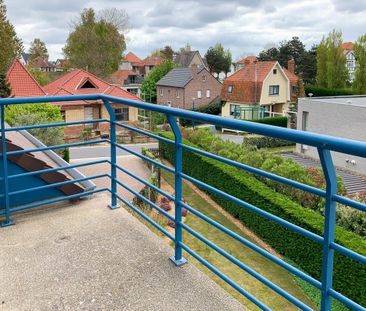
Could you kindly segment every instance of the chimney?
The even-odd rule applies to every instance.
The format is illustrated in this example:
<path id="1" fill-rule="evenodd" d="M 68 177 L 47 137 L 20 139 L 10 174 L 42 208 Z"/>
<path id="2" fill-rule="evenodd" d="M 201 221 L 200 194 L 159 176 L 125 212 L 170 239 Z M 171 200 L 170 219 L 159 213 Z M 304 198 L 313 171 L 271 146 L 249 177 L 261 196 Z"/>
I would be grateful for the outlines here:
<path id="1" fill-rule="evenodd" d="M 288 59 L 288 64 L 287 68 L 291 73 L 295 74 L 295 63 L 294 59 L 290 59 L 289 61 Z"/>

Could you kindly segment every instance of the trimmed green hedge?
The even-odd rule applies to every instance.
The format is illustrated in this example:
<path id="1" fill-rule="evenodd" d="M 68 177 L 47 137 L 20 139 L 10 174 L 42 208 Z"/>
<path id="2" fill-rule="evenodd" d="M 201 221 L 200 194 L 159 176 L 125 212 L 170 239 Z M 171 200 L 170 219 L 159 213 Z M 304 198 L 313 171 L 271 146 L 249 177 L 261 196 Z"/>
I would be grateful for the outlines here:
<path id="1" fill-rule="evenodd" d="M 313 85 L 308 85 L 306 86 L 305 87 L 305 92 L 308 97 L 309 92 L 310 93 L 312 93 L 314 97 L 325 96 L 332 96 L 351 95 L 355 95 L 355 94 L 352 89 L 330 89 L 317 86 Z"/>
<path id="2" fill-rule="evenodd" d="M 313 211 L 302 207 L 283 195 L 274 191 L 254 177 L 238 169 L 222 163 L 202 156 L 189 151 L 183 150 L 183 171 L 187 174 L 262 209 L 314 233 L 322 235 L 324 218 L 320 215 Z M 293 261 L 303 270 L 317 279 L 321 280 L 322 246 L 307 238 L 250 211 L 218 195 L 209 192 L 210 196 L 227 211 L 239 220 L 285 257 Z M 336 252 L 334 262 L 334 288 L 338 291 L 362 305 L 366 305 L 366 266 Z M 336 242 L 361 254 L 366 255 L 366 241 L 356 235 L 336 226 Z M 170 162 L 174 163 L 174 146 L 160 141 L 161 155 Z M 163 136 L 172 139 L 173 135 L 164 133 Z M 196 147 L 185 140 L 185 144 Z"/>
<path id="3" fill-rule="evenodd" d="M 287 128 L 288 120 L 288 118 L 286 117 L 273 117 L 271 118 L 267 118 L 255 120 L 251 121 L 254 122 L 264 124 L 266 124 L 276 126 L 283 127 Z"/>
<path id="4" fill-rule="evenodd" d="M 246 146 L 254 146 L 258 148 L 258 149 L 265 148 L 271 148 L 278 147 L 296 145 L 293 142 L 276 138 L 272 137 L 257 135 L 245 135 L 243 145 Z"/>
<path id="5" fill-rule="evenodd" d="M 215 115 L 219 115 L 221 112 L 221 108 L 222 106 L 221 101 L 217 101 L 217 102 L 199 107 L 194 110 L 194 111 L 208 114 Z M 185 127 L 190 126 L 192 126 L 192 121 L 188 119 L 184 119 L 180 118 L 179 121 L 180 125 Z M 196 121 L 195 121 L 195 124 L 202 124 Z"/>

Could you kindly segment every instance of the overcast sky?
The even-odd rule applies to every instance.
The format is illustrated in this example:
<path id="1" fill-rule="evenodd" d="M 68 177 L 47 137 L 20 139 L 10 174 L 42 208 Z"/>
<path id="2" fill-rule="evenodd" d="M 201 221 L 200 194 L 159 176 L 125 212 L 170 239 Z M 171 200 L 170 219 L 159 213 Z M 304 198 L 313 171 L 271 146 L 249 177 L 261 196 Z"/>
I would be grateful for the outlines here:
<path id="1" fill-rule="evenodd" d="M 83 8 L 91 7 L 97 10 L 114 7 L 125 9 L 130 17 L 130 30 L 127 36 L 127 51 L 132 51 L 142 58 L 148 55 L 152 50 L 170 44 L 175 50 L 189 42 L 193 49 L 198 49 L 203 55 L 208 47 L 220 42 L 232 51 L 234 61 L 243 55 L 256 54 L 262 49 L 280 41 L 289 39 L 293 36 L 298 36 L 308 47 L 320 41 L 322 37 L 334 28 L 342 30 L 344 41 L 352 41 L 362 34 L 366 32 L 366 0 L 269 0 L 178 0 L 127 0 L 5 0 L 7 6 L 9 19 L 14 25 L 18 34 L 23 40 L 27 51 L 30 43 L 36 36 L 46 42 L 50 55 L 51 60 L 62 57 L 62 50 L 70 29 L 70 21 L 77 16 Z"/>

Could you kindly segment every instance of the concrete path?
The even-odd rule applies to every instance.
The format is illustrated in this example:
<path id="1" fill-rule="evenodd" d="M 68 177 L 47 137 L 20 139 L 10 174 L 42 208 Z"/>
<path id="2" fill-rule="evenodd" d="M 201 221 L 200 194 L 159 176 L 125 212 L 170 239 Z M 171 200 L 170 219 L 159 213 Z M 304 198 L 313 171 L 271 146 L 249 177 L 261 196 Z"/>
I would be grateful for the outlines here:
<path id="1" fill-rule="evenodd" d="M 354 174 L 349 173 L 343 170 L 336 169 L 337 174 L 341 177 L 346 188 L 348 194 L 365 191 L 366 189 L 366 178 L 362 176 Z M 320 163 L 312 159 L 302 157 L 294 153 L 290 152 L 286 152 L 281 154 L 285 159 L 290 158 L 296 162 L 306 167 L 320 167 Z"/>
<path id="2" fill-rule="evenodd" d="M 142 178 L 147 181 L 151 175 L 151 173 L 147 167 L 141 159 L 134 156 L 117 156 L 117 164 L 121 166 L 125 169 Z M 80 172 L 87 176 L 97 175 L 105 173 L 110 173 L 110 166 L 107 162 L 102 164 L 94 165 L 77 168 Z M 138 192 L 145 186 L 141 183 L 140 182 L 117 169 L 117 179 L 124 183 L 134 190 Z M 92 179 L 93 183 L 98 187 L 96 188 L 110 187 L 110 183 L 111 183 L 109 178 L 100 178 L 98 179 Z M 134 196 L 129 192 L 125 189 L 118 185 L 118 193 L 122 194 L 126 198 L 131 202 Z M 75 164 L 93 161 L 101 159 L 99 158 L 93 158 L 89 159 L 83 158 L 85 159 L 77 159 L 71 160 L 70 164 Z"/>
<path id="3" fill-rule="evenodd" d="M 78 147 L 70 148 L 70 158 L 73 159 L 97 158 L 102 157 L 110 157 L 110 145 L 96 145 L 94 146 L 82 147 Z M 127 148 L 140 153 L 143 147 L 148 149 L 153 148 L 158 148 L 158 143 L 143 143 L 141 144 L 129 144 L 123 145 Z M 129 153 L 123 150 L 117 148 L 117 156 L 125 155 L 129 155 Z"/>
<path id="4" fill-rule="evenodd" d="M 212 311 L 233 310 L 243 310 L 243 306 L 208 277 L 190 263 L 182 267 L 175 267 L 168 257 L 174 253 L 172 248 L 124 209 L 110 210 L 106 206 L 109 201 L 109 196 L 101 194 L 91 199 L 86 199 L 76 204 L 45 208 L 19 215 L 15 226 L 0 229 L 0 311 L 75 310 L 160 310 L 208 310 Z"/>

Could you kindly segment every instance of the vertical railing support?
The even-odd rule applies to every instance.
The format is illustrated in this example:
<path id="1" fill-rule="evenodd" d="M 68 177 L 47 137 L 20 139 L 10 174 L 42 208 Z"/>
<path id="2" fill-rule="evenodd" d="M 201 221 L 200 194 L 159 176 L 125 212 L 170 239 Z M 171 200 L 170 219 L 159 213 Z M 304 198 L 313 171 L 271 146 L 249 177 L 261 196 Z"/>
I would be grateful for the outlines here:
<path id="1" fill-rule="evenodd" d="M 110 116 L 110 148 L 111 170 L 111 203 L 107 206 L 112 209 L 116 209 L 120 207 L 120 206 L 117 202 L 117 195 L 116 197 L 117 189 L 117 172 L 116 163 L 117 159 L 116 136 L 115 114 L 113 109 L 111 105 L 108 100 L 103 100 L 105 106 Z"/>
<path id="2" fill-rule="evenodd" d="M 10 210 L 9 189 L 8 170 L 6 148 L 5 115 L 5 110 L 4 105 L 1 105 L 0 109 L 1 117 L 1 137 L 2 153 L 2 157 L 3 179 L 3 183 L 5 210 L 5 221 L 0 223 L 0 227 L 4 227 L 14 225 L 15 221 L 10 220 Z"/>
<path id="3" fill-rule="evenodd" d="M 182 239 L 182 207 L 181 203 L 182 199 L 182 175 L 181 177 L 182 169 L 182 136 L 178 125 L 175 117 L 168 115 L 168 120 L 175 137 L 175 256 L 170 257 L 170 260 L 172 260 L 176 266 L 180 266 L 186 263 L 187 261 L 182 255 L 182 249 L 181 245 Z"/>
<path id="4" fill-rule="evenodd" d="M 332 242 L 334 242 L 336 216 L 336 203 L 334 202 L 332 197 L 336 194 L 337 188 L 337 178 L 331 154 L 329 150 L 318 148 L 318 151 L 326 182 L 325 210 L 324 215 L 325 218 L 324 225 L 323 260 L 322 265 L 322 278 L 321 301 L 321 310 L 326 311 L 331 310 L 331 296 L 329 295 L 329 291 L 332 287 L 333 275 L 333 271 L 334 251 L 330 246 Z"/>

